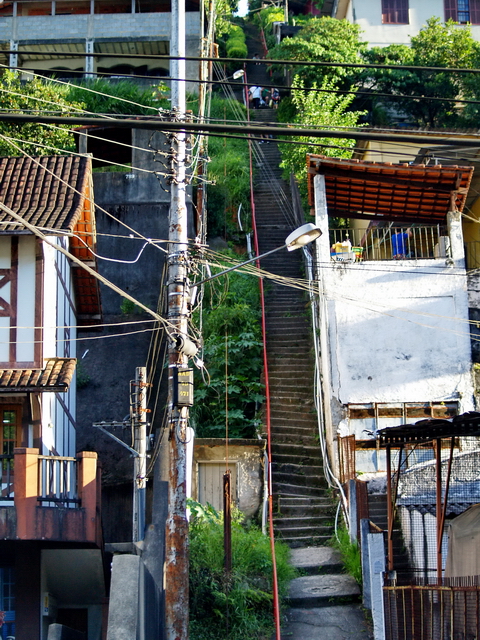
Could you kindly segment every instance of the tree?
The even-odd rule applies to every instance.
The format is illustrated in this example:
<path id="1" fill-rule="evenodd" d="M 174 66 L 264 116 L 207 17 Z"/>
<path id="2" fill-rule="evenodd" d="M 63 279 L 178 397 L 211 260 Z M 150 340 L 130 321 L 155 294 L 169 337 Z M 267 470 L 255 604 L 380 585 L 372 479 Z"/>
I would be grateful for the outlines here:
<path id="1" fill-rule="evenodd" d="M 191 410 L 192 422 L 198 437 L 225 437 L 227 412 L 230 438 L 256 438 L 256 428 L 260 422 L 257 412 L 264 400 L 264 386 L 260 381 L 262 366 L 262 341 L 261 336 L 259 290 L 257 279 L 251 275 L 233 272 L 226 276 L 207 284 L 203 303 L 202 324 L 197 316 L 195 324 L 202 327 L 204 342 L 202 355 L 209 376 L 196 375 L 195 388 L 195 403 Z M 238 255 L 230 253 L 226 260 L 238 260 Z M 228 388 L 228 404 L 225 395 Z"/>
<path id="2" fill-rule="evenodd" d="M 294 79 L 294 85 L 301 89 L 292 91 L 292 101 L 296 110 L 295 123 L 306 128 L 310 127 L 331 128 L 356 127 L 359 119 L 365 112 L 348 110 L 354 98 L 354 95 L 340 96 L 335 93 L 336 86 L 333 81 L 324 78 L 321 87 L 326 92 L 306 91 L 302 90 L 303 80 L 297 75 Z M 333 157 L 351 157 L 351 149 L 356 141 L 347 137 L 339 139 L 308 137 L 295 137 L 291 139 L 304 144 L 298 145 L 286 144 L 281 146 L 282 160 L 281 167 L 285 169 L 288 174 L 293 172 L 297 180 L 302 196 L 306 197 L 307 169 L 305 159 L 307 153 L 319 153 Z M 312 147 L 312 144 L 336 145 L 345 149 L 322 147 Z M 312 89 L 317 89 L 314 82 Z"/>
<path id="3" fill-rule="evenodd" d="M 371 91 L 392 94 L 395 98 L 378 98 L 381 102 L 394 109 L 402 111 L 414 120 L 417 125 L 439 128 L 458 125 L 463 119 L 465 125 L 465 114 L 472 120 L 472 115 L 467 112 L 463 115 L 461 105 L 454 103 L 455 99 L 467 95 L 478 94 L 477 83 L 468 76 L 447 71 L 443 73 L 420 70 L 417 71 L 370 69 L 364 72 L 364 83 Z M 450 20 L 444 26 L 436 17 L 428 19 L 426 26 L 416 36 L 411 38 L 411 46 L 403 45 L 393 45 L 383 48 L 376 47 L 364 53 L 367 62 L 374 64 L 405 65 L 439 67 L 454 67 L 475 68 L 479 60 L 479 46 L 472 36 L 470 27 L 457 25 Z M 447 98 L 451 100 L 433 100 L 417 99 L 413 96 L 420 96 L 434 98 Z"/>
<path id="4" fill-rule="evenodd" d="M 84 105 L 79 102 L 72 102 L 67 99 L 68 88 L 36 77 L 24 83 L 20 81 L 19 75 L 7 70 L 0 80 L 0 109 L 6 111 L 14 113 L 43 114 L 54 112 L 59 112 L 64 116 L 69 116 L 78 113 L 78 109 L 83 109 Z M 67 125 L 46 126 L 41 124 L 30 123 L 24 124 L 15 124 L 0 122 L 0 155 L 20 155 L 24 152 L 35 155 L 47 155 L 76 149 L 73 136 Z M 9 143 L 7 137 L 18 139 Z"/>
<path id="5" fill-rule="evenodd" d="M 360 40 L 361 31 L 358 25 L 350 23 L 346 20 L 339 20 L 328 17 L 307 19 L 304 27 L 293 37 L 286 38 L 269 52 L 269 57 L 273 59 L 344 63 L 363 63 L 361 55 L 368 45 Z M 295 68 L 296 75 L 309 87 L 321 84 L 324 78 L 336 80 L 340 88 L 350 87 L 358 76 L 358 70 L 341 67 L 326 67 L 300 66 Z"/>

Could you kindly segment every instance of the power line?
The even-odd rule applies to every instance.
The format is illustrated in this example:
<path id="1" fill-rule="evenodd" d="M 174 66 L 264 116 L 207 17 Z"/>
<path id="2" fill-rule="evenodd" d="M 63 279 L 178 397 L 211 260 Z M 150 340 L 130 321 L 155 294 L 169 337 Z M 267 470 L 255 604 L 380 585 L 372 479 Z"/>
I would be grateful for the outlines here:
<path id="1" fill-rule="evenodd" d="M 306 61 L 275 59 L 261 59 L 193 56 L 175 56 L 159 54 L 132 54 L 108 53 L 64 52 L 25 50 L 1 50 L 2 54 L 47 56 L 85 58 L 90 57 L 136 59 L 163 60 L 167 61 L 174 60 L 232 63 L 243 64 L 251 63 L 256 64 L 278 65 L 349 68 L 384 69 L 389 70 L 426 71 L 438 73 L 443 73 L 447 72 L 454 73 L 479 74 L 480 69 L 445 67 L 437 67 L 410 65 L 392 65 L 355 62 L 349 63 L 318 61 Z M 85 77 L 96 73 L 83 72 Z M 21 66 L 16 68 L 21 71 Z"/>
<path id="2" fill-rule="evenodd" d="M 141 117 L 137 119 L 125 118 L 117 118 L 107 121 L 121 128 L 152 129 L 162 131 L 183 131 L 207 133 L 234 133 L 241 131 L 245 134 L 261 133 L 279 136 L 288 136 L 330 138 L 349 138 L 369 141 L 374 140 L 388 142 L 413 142 L 428 145 L 461 145 L 469 147 L 478 147 L 480 143 L 480 136 L 448 136 L 447 138 L 433 135 L 412 135 L 396 133 L 387 134 L 356 129 L 338 131 L 333 129 L 304 129 L 292 127 L 263 127 L 247 125 L 237 126 L 217 124 L 194 123 L 186 121 L 166 121 L 161 118 L 155 119 Z M 15 123 L 64 124 L 72 126 L 83 125 L 105 126 L 105 120 L 97 118 L 49 116 L 14 114 L 1 114 L 0 121 Z"/>
<path id="3" fill-rule="evenodd" d="M 480 100 L 417 95 L 408 95 L 384 93 L 373 91 L 330 89 L 291 86 L 274 84 L 262 84 L 263 88 L 276 88 L 282 90 L 295 91 L 302 91 L 326 93 L 332 93 L 344 95 L 352 95 L 368 97 L 402 99 L 437 101 L 467 104 L 480 104 Z M 245 83 L 226 80 L 204 80 L 192 78 L 173 78 L 169 76 L 161 76 L 157 78 L 163 82 L 180 81 L 184 82 L 211 85 L 228 85 L 232 87 L 237 87 L 242 89 L 249 85 Z M 33 75 L 53 81 L 63 82 L 68 85 L 76 87 L 83 88 L 80 84 L 66 82 L 44 74 L 40 70 L 31 68 L 0 65 L 4 68 L 31 72 Z M 137 78 L 142 79 L 152 79 L 152 76 L 135 74 L 115 74 L 115 77 L 121 77 L 127 79 Z M 105 72 L 98 72 L 95 74 L 109 79 L 113 74 Z M 146 109 L 158 110 L 158 107 L 134 103 Z M 85 71 L 71 71 L 74 72 L 84 77 Z M 121 100 L 121 98 L 112 95 L 112 101 L 116 99 Z"/>

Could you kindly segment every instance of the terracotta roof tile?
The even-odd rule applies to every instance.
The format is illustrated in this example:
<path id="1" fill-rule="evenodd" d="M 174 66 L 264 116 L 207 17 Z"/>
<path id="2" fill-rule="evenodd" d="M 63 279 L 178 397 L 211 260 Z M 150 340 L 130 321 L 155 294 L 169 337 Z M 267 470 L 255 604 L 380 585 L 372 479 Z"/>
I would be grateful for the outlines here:
<path id="1" fill-rule="evenodd" d="M 89 159 L 85 157 L 55 156 L 44 156 L 31 159 L 22 157 L 8 157 L 0 158 L 0 201 L 20 215 L 27 221 L 37 226 L 58 230 L 73 230 L 82 212 L 84 201 L 85 188 L 89 173 Z M 18 222 L 11 225 L 2 224 L 0 229 L 11 231 L 19 228 Z M 10 220 L 8 215 L 0 210 L 0 224 Z"/>
<path id="2" fill-rule="evenodd" d="M 64 392 L 68 390 L 74 374 L 76 365 L 76 359 L 72 358 L 51 358 L 45 360 L 45 365 L 43 369 L 0 369 L 0 394 L 22 391 Z"/>
<path id="3" fill-rule="evenodd" d="M 328 211 L 330 216 L 339 217 L 392 220 L 403 222 L 413 222 L 436 223 L 444 220 L 452 207 L 461 212 L 463 209 L 473 173 L 473 167 L 467 167 L 432 165 L 412 165 L 329 158 L 313 154 L 307 156 L 309 201 L 313 206 L 313 177 L 321 173 L 325 178 Z"/>

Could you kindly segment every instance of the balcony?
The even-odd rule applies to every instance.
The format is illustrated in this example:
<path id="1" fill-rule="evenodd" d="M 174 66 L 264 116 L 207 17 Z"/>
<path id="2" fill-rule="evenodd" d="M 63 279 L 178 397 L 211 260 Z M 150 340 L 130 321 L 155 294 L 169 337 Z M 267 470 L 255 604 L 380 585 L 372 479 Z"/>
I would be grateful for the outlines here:
<path id="1" fill-rule="evenodd" d="M 445 258 L 450 256 L 450 242 L 447 227 L 440 225 L 430 225 L 414 227 L 373 227 L 366 229 L 330 229 L 331 260 L 341 262 L 376 261 L 395 259 L 426 259 Z"/>
<path id="2" fill-rule="evenodd" d="M 16 448 L 13 455 L 1 455 L 2 469 L 0 507 L 0 537 L 7 539 L 42 540 L 100 543 L 100 475 L 97 471 L 97 453 L 83 452 L 76 457 L 50 456 L 39 455 L 39 449 L 23 448 Z"/>

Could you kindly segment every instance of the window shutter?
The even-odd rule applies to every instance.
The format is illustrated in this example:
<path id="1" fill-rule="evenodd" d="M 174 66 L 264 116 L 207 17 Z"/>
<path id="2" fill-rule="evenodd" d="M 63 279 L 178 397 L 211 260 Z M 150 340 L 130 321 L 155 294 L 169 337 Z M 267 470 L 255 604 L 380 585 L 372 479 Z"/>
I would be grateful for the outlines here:
<path id="1" fill-rule="evenodd" d="M 409 24 L 408 10 L 409 6 L 408 0 L 382 0 L 382 24 Z"/>
<path id="2" fill-rule="evenodd" d="M 470 22 L 473 24 L 480 24 L 480 0 L 470 0 Z"/>
<path id="3" fill-rule="evenodd" d="M 458 21 L 457 10 L 457 0 L 444 0 L 445 22 L 451 19 L 456 22 Z"/>

